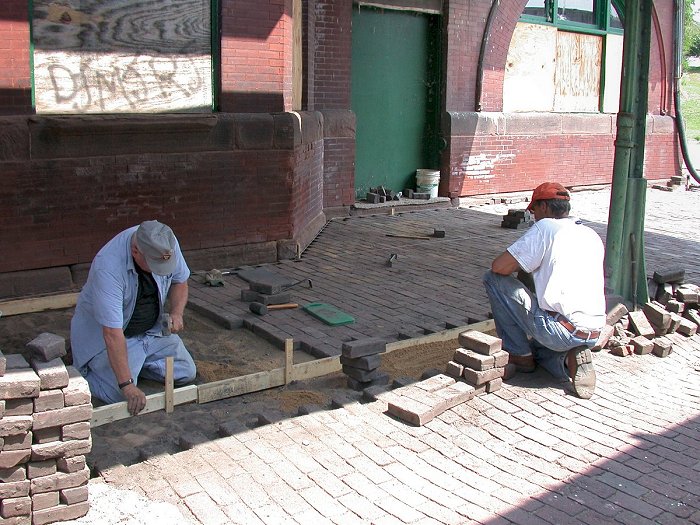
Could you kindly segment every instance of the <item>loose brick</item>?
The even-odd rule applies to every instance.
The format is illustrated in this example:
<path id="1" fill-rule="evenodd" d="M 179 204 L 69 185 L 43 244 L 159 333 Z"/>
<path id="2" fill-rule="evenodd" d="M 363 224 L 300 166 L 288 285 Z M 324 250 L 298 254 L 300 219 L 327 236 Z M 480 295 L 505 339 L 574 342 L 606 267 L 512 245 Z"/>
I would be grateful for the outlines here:
<path id="1" fill-rule="evenodd" d="M 691 321 L 686 318 L 680 317 L 680 323 L 678 327 L 677 332 L 689 337 L 695 335 L 697 331 L 698 325 Z"/>
<path id="2" fill-rule="evenodd" d="M 440 414 L 449 408 L 449 401 L 443 397 L 436 394 L 436 392 L 432 392 L 417 388 L 416 386 L 409 386 L 401 389 L 398 393 L 402 396 L 409 398 L 429 406 L 436 416 Z"/>
<path id="3" fill-rule="evenodd" d="M 662 307 L 652 302 L 648 302 L 643 307 L 643 311 L 649 322 L 656 328 L 667 330 L 671 323 L 670 313 Z"/>
<path id="4" fill-rule="evenodd" d="M 34 398 L 38 396 L 40 391 L 40 382 L 39 378 L 33 370 L 29 369 L 12 369 L 6 371 L 5 375 L 0 378 L 0 399 Z"/>
<path id="5" fill-rule="evenodd" d="M 390 397 L 387 398 L 388 403 L 388 407 L 387 411 L 391 414 L 409 423 L 417 426 L 421 426 L 432 420 L 437 414 L 430 406 L 407 397 L 396 394 L 393 392 L 389 392 Z"/>
<path id="6" fill-rule="evenodd" d="M 26 472 L 26 465 L 19 465 L 17 466 L 5 469 L 0 469 L 0 482 L 5 483 L 20 481 L 27 479 Z"/>
<path id="7" fill-rule="evenodd" d="M 491 369 L 495 367 L 495 358 L 491 355 L 486 355 L 475 352 L 476 351 L 460 348 L 454 352 L 453 360 L 467 368 L 480 371 Z"/>
<path id="8" fill-rule="evenodd" d="M 494 366 L 498 368 L 504 367 L 508 364 L 509 356 L 508 352 L 502 350 L 493 354 L 494 360 Z"/>
<path id="9" fill-rule="evenodd" d="M 434 394 L 443 398 L 447 401 L 446 409 L 449 409 L 462 403 L 470 400 L 474 396 L 475 392 L 474 387 L 465 383 L 460 381 L 435 391 Z"/>
<path id="10" fill-rule="evenodd" d="M 476 387 L 486 384 L 487 382 L 501 377 L 504 370 L 495 368 L 483 371 L 478 371 L 465 368 L 463 374 L 463 376 L 467 383 Z"/>
<path id="11" fill-rule="evenodd" d="M 675 295 L 678 300 L 686 305 L 691 304 L 697 304 L 699 301 L 700 294 L 698 291 L 697 287 L 679 287 L 676 291 Z"/>
<path id="12" fill-rule="evenodd" d="M 55 507 L 32 512 L 32 525 L 43 525 L 59 521 L 66 521 L 76 519 L 86 515 L 89 509 L 89 503 L 86 501 L 70 505 L 59 505 Z"/>
<path id="13" fill-rule="evenodd" d="M 27 465 L 27 478 L 32 479 L 38 477 L 51 475 L 57 473 L 57 464 L 55 458 L 50 460 L 38 461 L 30 461 Z"/>
<path id="14" fill-rule="evenodd" d="M 445 374 L 451 377 L 456 378 L 461 378 L 464 368 L 464 366 L 454 361 L 449 361 L 446 366 Z"/>
<path id="15" fill-rule="evenodd" d="M 91 403 L 91 395 L 88 383 L 73 366 L 66 367 L 69 377 L 69 381 L 68 386 L 63 389 L 65 406 L 70 406 L 83 405 Z"/>
<path id="16" fill-rule="evenodd" d="M 455 379 L 444 374 L 437 374 L 429 378 L 424 379 L 414 384 L 418 388 L 431 392 L 433 392 L 454 384 L 455 384 Z"/>
<path id="17" fill-rule="evenodd" d="M 42 444 L 61 440 L 61 427 L 56 426 L 44 429 L 36 429 L 33 431 L 34 437 L 33 444 Z"/>
<path id="18" fill-rule="evenodd" d="M 34 410 L 33 398 L 18 398 L 16 399 L 11 399 L 5 400 L 5 411 L 4 415 L 7 416 L 32 415 Z"/>
<path id="19" fill-rule="evenodd" d="M 22 496 L 24 497 L 12 498 L 7 498 L 0 500 L 0 515 L 4 518 L 9 518 L 19 516 L 28 516 L 31 514 L 32 506 L 32 502 L 30 496 Z"/>
<path id="20" fill-rule="evenodd" d="M 655 356 L 662 357 L 666 357 L 670 354 L 672 347 L 672 342 L 668 338 L 662 337 L 658 337 L 653 340 L 654 346 L 652 350 Z"/>
<path id="21" fill-rule="evenodd" d="M 6 358 L 6 371 L 9 370 L 27 369 L 31 368 L 29 364 L 22 354 L 9 354 Z"/>
<path id="22" fill-rule="evenodd" d="M 384 352 L 386 348 L 386 341 L 378 338 L 365 338 L 367 339 L 356 340 L 343 343 L 341 350 L 343 356 L 347 358 L 357 358 Z"/>
<path id="23" fill-rule="evenodd" d="M 24 416 L 7 416 L 1 419 L 0 420 L 0 436 L 4 437 L 19 434 L 25 434 L 30 431 L 32 424 L 32 416 L 22 415 Z"/>
<path id="24" fill-rule="evenodd" d="M 459 334 L 458 339 L 459 345 L 465 349 L 472 350 L 478 353 L 486 355 L 492 355 L 497 352 L 502 350 L 502 342 L 499 338 L 491 336 L 475 330 L 469 330 Z"/>
<path id="25" fill-rule="evenodd" d="M 66 368 L 63 362 L 60 358 L 53 359 L 49 361 L 44 361 L 35 358 L 30 363 L 40 379 L 41 390 L 59 389 L 68 386 L 69 378 Z"/>
<path id="26" fill-rule="evenodd" d="M 697 310 L 693 309 L 689 309 L 684 311 L 683 316 L 684 317 L 690 321 L 691 321 L 697 325 L 700 326 L 700 314 Z"/>
<path id="27" fill-rule="evenodd" d="M 0 352 L 0 376 L 4 375 L 6 370 L 6 359 L 1 350 Z"/>
<path id="28" fill-rule="evenodd" d="M 622 345 L 620 346 L 616 346 L 610 349 L 610 354 L 615 356 L 622 357 L 626 357 L 633 354 L 634 351 L 632 345 Z"/>
<path id="29" fill-rule="evenodd" d="M 628 315 L 630 322 L 630 326 L 635 334 L 646 337 L 650 339 L 654 337 L 655 333 L 653 328 L 646 317 L 643 311 L 631 311 Z"/>
<path id="30" fill-rule="evenodd" d="M 651 340 L 643 336 L 637 336 L 630 341 L 634 349 L 634 352 L 639 355 L 645 355 L 651 353 L 654 347 L 654 342 Z"/>
<path id="31" fill-rule="evenodd" d="M 0 498 L 11 498 L 25 496 L 29 495 L 30 487 L 30 480 L 23 480 L 21 481 L 16 481 L 5 483 L 0 483 Z"/>
<path id="32" fill-rule="evenodd" d="M 71 406 L 60 409 L 43 412 L 33 413 L 33 428 L 36 430 L 90 420 L 92 416 L 92 405 L 83 405 Z"/>
<path id="33" fill-rule="evenodd" d="M 60 491 L 60 502 L 69 505 L 77 503 L 88 500 L 88 485 L 83 485 L 81 486 L 72 488 L 64 489 Z"/>
<path id="34" fill-rule="evenodd" d="M 30 458 L 31 450 L 23 449 L 25 450 L 13 450 L 5 451 L 7 450 L 0 451 L 0 469 L 6 469 L 14 467 L 20 464 L 25 462 Z"/>
<path id="35" fill-rule="evenodd" d="M 671 318 L 671 323 L 667 331 L 667 333 L 674 333 L 679 330 L 678 329 L 681 323 L 681 316 L 678 314 L 672 313 L 670 314 Z"/>
<path id="36" fill-rule="evenodd" d="M 345 365 L 342 365 L 342 369 L 343 373 L 356 380 L 362 382 L 371 382 L 379 377 L 384 374 L 377 369 L 371 370 L 365 370 Z"/>
<path id="37" fill-rule="evenodd" d="M 614 333 L 614 327 L 610 325 L 606 324 L 602 329 L 599 337 L 595 345 L 590 349 L 593 351 L 599 351 L 604 348 Z"/>
<path id="38" fill-rule="evenodd" d="M 618 303 L 610 309 L 607 314 L 606 319 L 606 324 L 610 325 L 614 325 L 628 314 L 628 310 L 626 306 L 622 303 Z"/>
<path id="39" fill-rule="evenodd" d="M 672 283 L 682 283 L 685 278 L 685 270 L 682 268 L 671 268 L 653 272 L 653 280 L 659 284 Z"/>
<path id="40" fill-rule="evenodd" d="M 684 312 L 685 308 L 685 304 L 683 302 L 672 299 L 667 302 L 666 306 L 666 310 L 669 312 L 676 313 L 680 314 Z"/>
<path id="41" fill-rule="evenodd" d="M 486 383 L 486 393 L 490 393 L 494 392 L 498 390 L 502 387 L 502 379 L 501 377 L 491 380 Z"/>
<path id="42" fill-rule="evenodd" d="M 365 370 L 373 370 L 379 367 L 381 363 L 381 354 L 374 354 L 366 356 L 355 358 L 349 358 L 342 355 L 340 356 L 340 360 L 341 364 Z"/>
<path id="43" fill-rule="evenodd" d="M 86 439 L 90 437 L 90 422 L 81 422 L 69 424 L 62 427 L 61 432 L 61 439 L 64 441 Z"/>
<path id="44" fill-rule="evenodd" d="M 66 489 L 80 486 L 88 482 L 89 478 L 89 468 L 84 468 L 83 470 L 69 474 L 61 472 L 46 476 L 35 478 L 30 480 L 31 486 L 31 493 L 36 494 L 40 493 Z"/>
<path id="45" fill-rule="evenodd" d="M 66 355 L 66 349 L 65 338 L 53 333 L 44 332 L 28 343 L 27 342 L 26 348 L 30 350 L 33 357 L 46 361 L 50 361 L 53 359 L 62 357 Z"/>
<path id="46" fill-rule="evenodd" d="M 67 458 L 65 457 L 61 457 L 57 459 L 57 467 L 60 472 L 73 473 L 81 470 L 85 468 L 86 464 L 86 460 L 84 455 L 79 455 L 72 457 Z M 244 430 L 249 430 L 246 426 Z"/>
<path id="47" fill-rule="evenodd" d="M 36 511 L 45 509 L 59 505 L 59 491 L 54 491 L 40 494 L 36 494 L 32 496 L 32 510 Z"/>
<path id="48" fill-rule="evenodd" d="M 31 431 L 23 433 L 7 436 L 4 439 L 2 450 L 23 450 L 30 449 L 31 447 L 33 435 Z"/>
<path id="49" fill-rule="evenodd" d="M 33 412 L 42 412 L 64 408 L 64 393 L 62 389 L 44 390 L 42 386 L 39 396 L 33 399 Z"/>
<path id="50" fill-rule="evenodd" d="M 90 452 L 91 446 L 91 439 L 85 440 L 78 440 L 63 442 L 58 441 L 40 444 L 33 444 L 31 450 L 31 459 L 34 461 L 64 457 L 67 458 L 74 456 L 85 455 Z"/>

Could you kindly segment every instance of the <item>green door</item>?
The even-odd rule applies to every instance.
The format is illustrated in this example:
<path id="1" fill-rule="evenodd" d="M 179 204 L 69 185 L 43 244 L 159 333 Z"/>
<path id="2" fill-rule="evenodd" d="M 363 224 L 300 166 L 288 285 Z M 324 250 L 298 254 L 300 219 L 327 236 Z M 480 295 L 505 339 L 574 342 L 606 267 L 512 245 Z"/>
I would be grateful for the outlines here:
<path id="1" fill-rule="evenodd" d="M 435 15 L 357 7 L 353 10 L 352 29 L 352 108 L 356 116 L 356 150 L 355 183 L 356 197 L 363 198 L 370 187 L 382 186 L 395 191 L 415 187 L 415 171 L 421 168 L 438 168 L 437 131 L 439 99 L 439 18 Z"/>

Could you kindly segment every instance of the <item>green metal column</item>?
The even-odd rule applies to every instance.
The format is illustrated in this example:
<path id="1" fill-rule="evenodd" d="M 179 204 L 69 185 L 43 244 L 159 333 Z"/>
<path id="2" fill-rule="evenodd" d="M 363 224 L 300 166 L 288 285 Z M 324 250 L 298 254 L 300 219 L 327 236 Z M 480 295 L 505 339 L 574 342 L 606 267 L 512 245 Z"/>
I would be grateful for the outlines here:
<path id="1" fill-rule="evenodd" d="M 625 4 L 625 26 L 623 50 L 623 65 L 619 112 L 617 118 L 617 132 L 606 245 L 605 269 L 608 289 L 630 301 L 635 306 L 648 301 L 643 233 L 644 229 L 645 200 L 647 186 L 643 171 L 648 101 L 648 89 L 652 4 L 652 0 L 627 0 Z"/>

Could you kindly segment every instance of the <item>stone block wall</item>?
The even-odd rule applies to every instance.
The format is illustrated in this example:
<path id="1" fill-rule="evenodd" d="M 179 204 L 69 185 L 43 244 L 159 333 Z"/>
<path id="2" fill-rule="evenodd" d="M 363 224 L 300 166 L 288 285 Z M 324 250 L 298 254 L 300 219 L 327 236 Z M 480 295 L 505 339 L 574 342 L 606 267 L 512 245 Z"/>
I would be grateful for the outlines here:
<path id="1" fill-rule="evenodd" d="M 35 340 L 37 346 L 28 345 L 31 355 L 29 362 L 20 354 L 0 355 L 0 523 L 7 525 L 33 524 L 38 525 L 83 517 L 88 511 L 88 481 L 90 476 L 85 456 L 91 449 L 90 421 L 92 416 L 91 398 L 88 384 L 75 368 L 65 366 L 55 351 L 65 354 L 65 340 L 52 334 L 43 334 Z"/>

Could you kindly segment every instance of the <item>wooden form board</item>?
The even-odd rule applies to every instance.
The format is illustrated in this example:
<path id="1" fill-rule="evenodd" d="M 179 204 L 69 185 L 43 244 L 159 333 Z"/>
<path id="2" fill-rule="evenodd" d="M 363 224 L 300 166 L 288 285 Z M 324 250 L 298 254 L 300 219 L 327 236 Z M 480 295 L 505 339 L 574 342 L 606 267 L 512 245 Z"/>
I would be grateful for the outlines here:
<path id="1" fill-rule="evenodd" d="M 79 0 L 70 4 L 53 0 L 34 0 L 32 18 L 34 81 L 37 113 L 138 113 L 211 111 L 213 97 L 212 90 L 211 23 L 210 0 L 153 0 L 135 3 L 130 0 Z"/>
<path id="2" fill-rule="evenodd" d="M 8 301 L 0 303 L 0 311 L 3 316 L 7 316 L 38 312 L 48 310 L 75 307 L 79 293 L 67 293 L 56 295 L 27 298 Z"/>

